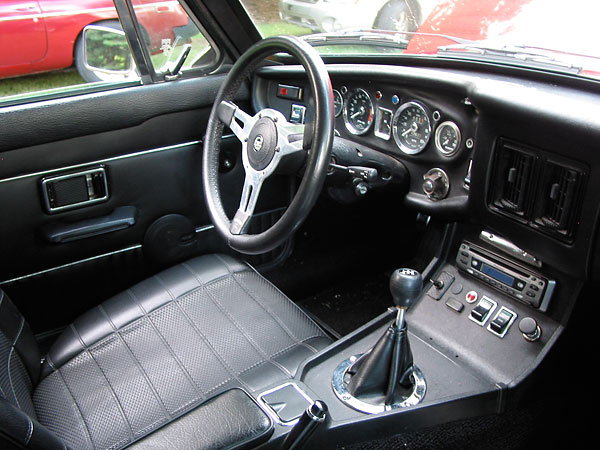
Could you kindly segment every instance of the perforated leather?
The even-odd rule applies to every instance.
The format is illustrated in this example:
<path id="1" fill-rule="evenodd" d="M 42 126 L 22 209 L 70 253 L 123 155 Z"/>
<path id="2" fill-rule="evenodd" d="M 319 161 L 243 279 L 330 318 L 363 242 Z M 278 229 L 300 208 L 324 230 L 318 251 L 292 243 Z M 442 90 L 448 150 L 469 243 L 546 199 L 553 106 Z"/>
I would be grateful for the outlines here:
<path id="1" fill-rule="evenodd" d="M 318 326 L 272 285 L 247 265 L 229 257 L 218 255 L 206 255 L 174 267 L 139 284 L 93 309 L 75 321 L 57 341 L 48 354 L 42 370 L 42 377 L 33 394 L 33 403 L 39 422 L 58 435 L 72 448 L 106 450 L 121 448 L 171 422 L 210 398 L 233 387 L 240 387 L 248 392 L 257 391 L 272 383 L 292 377 L 301 361 L 328 345 L 330 341 Z"/>

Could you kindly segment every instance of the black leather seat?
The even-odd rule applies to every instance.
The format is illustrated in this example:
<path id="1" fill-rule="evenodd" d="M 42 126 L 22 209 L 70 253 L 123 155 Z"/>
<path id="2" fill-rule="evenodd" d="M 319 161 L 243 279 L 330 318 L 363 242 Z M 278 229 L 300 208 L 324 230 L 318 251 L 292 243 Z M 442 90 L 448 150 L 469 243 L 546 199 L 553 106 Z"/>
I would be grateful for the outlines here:
<path id="1" fill-rule="evenodd" d="M 173 267 L 112 298 L 80 317 L 64 331 L 41 363 L 36 343 L 25 321 L 3 293 L 0 308 L 0 416 L 4 438 L 32 447 L 44 441 L 42 448 L 67 446 L 74 449 L 116 450 L 124 447 L 182 416 L 221 392 L 237 387 L 249 392 L 259 391 L 272 384 L 292 377 L 302 360 L 328 345 L 330 340 L 321 329 L 277 289 L 247 265 L 227 256 L 207 255 Z"/>

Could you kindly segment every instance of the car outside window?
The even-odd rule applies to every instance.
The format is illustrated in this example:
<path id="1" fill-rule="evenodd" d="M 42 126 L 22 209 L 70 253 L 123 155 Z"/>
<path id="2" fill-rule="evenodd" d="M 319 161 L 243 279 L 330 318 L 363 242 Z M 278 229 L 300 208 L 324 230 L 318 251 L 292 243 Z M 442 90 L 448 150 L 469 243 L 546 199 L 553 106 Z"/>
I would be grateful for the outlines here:
<path id="1" fill-rule="evenodd" d="M 323 54 L 336 55 L 358 54 L 403 55 L 487 63 L 555 72 L 596 79 L 600 78 L 600 29 L 596 22 L 600 14 L 600 2 L 583 0 L 478 0 L 242 0 L 248 14 L 264 37 L 276 34 L 290 34 L 302 36 Z"/>
<path id="2" fill-rule="evenodd" d="M 141 84 L 141 74 L 135 62 L 125 33 L 114 0 L 1 0 L 0 5 L 0 74 L 0 104 L 11 104 L 55 96 L 70 95 L 91 90 Z M 207 38 L 185 6 L 178 0 L 131 0 L 143 46 L 148 57 L 147 69 L 153 72 L 151 80 L 176 78 L 180 74 L 193 69 L 203 70 L 215 63 L 218 55 L 216 48 Z"/>

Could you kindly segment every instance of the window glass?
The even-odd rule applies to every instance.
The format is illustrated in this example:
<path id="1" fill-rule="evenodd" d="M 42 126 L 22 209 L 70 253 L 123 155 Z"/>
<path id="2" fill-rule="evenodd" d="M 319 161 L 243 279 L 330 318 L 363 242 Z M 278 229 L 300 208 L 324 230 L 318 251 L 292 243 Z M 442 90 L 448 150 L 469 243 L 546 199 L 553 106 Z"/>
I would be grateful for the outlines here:
<path id="1" fill-rule="evenodd" d="M 573 74 L 587 77 L 600 78 L 600 28 L 597 23 L 600 12 L 600 2 L 587 0 L 445 0 L 241 0 L 263 37 L 279 34 L 301 35 L 322 53 L 333 54 L 403 54 L 486 62 Z"/>
<path id="2" fill-rule="evenodd" d="M 113 0 L 0 0 L 0 103 L 12 103 L 55 95 L 61 96 L 87 91 L 91 88 L 104 88 L 140 83 L 140 75 L 131 54 L 127 39 L 121 25 Z M 178 0 L 132 0 L 135 12 L 155 73 L 168 75 L 178 68 L 182 71 L 214 63 L 217 54 Z M 181 56 L 184 49 L 187 55 L 185 59 Z M 176 62 L 184 60 L 180 68 Z"/>
<path id="3" fill-rule="evenodd" d="M 157 2 L 156 0 L 132 0 L 136 17 L 141 28 L 143 37 L 155 71 L 158 74 L 173 75 L 173 71 L 179 68 L 183 72 L 189 69 L 214 63 L 214 53 L 208 41 L 181 4 L 176 0 L 169 0 Z"/>
<path id="4" fill-rule="evenodd" d="M 62 1 L 40 0 L 1 0 L 0 5 L 0 70 L 0 101 L 9 98 L 31 97 L 37 94 L 60 93 L 72 90 L 76 92 L 90 83 L 106 84 L 135 81 L 139 78 L 127 55 L 123 53 L 128 51 L 127 42 L 122 31 L 113 0 L 70 0 Z M 91 57 L 91 61 L 97 63 L 102 59 L 113 58 L 111 67 L 116 68 L 116 61 L 121 58 L 118 70 L 96 70 L 86 62 L 86 51 Z M 102 33 L 96 31 L 91 33 L 86 46 L 85 29 L 90 24 L 106 30 Z"/>

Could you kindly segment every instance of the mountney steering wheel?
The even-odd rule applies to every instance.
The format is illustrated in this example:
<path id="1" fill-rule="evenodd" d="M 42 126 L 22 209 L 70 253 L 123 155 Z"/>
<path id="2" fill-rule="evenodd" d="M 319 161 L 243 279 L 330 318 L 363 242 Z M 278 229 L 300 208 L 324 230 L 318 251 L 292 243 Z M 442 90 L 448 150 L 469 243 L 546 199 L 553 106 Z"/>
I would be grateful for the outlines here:
<path id="1" fill-rule="evenodd" d="M 202 178 L 205 198 L 210 216 L 216 229 L 232 249 L 247 254 L 258 254 L 270 251 L 280 245 L 298 229 L 314 205 L 322 189 L 330 161 L 334 130 L 333 97 L 331 82 L 324 63 L 317 51 L 302 39 L 290 36 L 279 36 L 261 40 L 246 51 L 233 66 L 218 93 L 208 121 L 202 159 Z M 304 143 L 309 139 L 304 139 L 305 125 L 288 122 L 284 115 L 277 110 L 266 108 L 251 116 L 235 105 L 232 100 L 241 85 L 266 57 L 279 52 L 288 53 L 295 57 L 305 69 L 313 95 L 314 127 L 310 148 L 306 149 Z M 306 154 L 306 163 L 303 178 L 291 202 L 279 220 L 268 229 L 258 234 L 245 234 L 253 213 L 264 181 L 275 172 L 283 159 L 300 153 Z M 219 163 L 220 143 L 224 127 L 229 127 L 242 144 L 242 162 L 246 173 L 239 206 L 232 220 L 225 214 L 219 187 Z"/>

